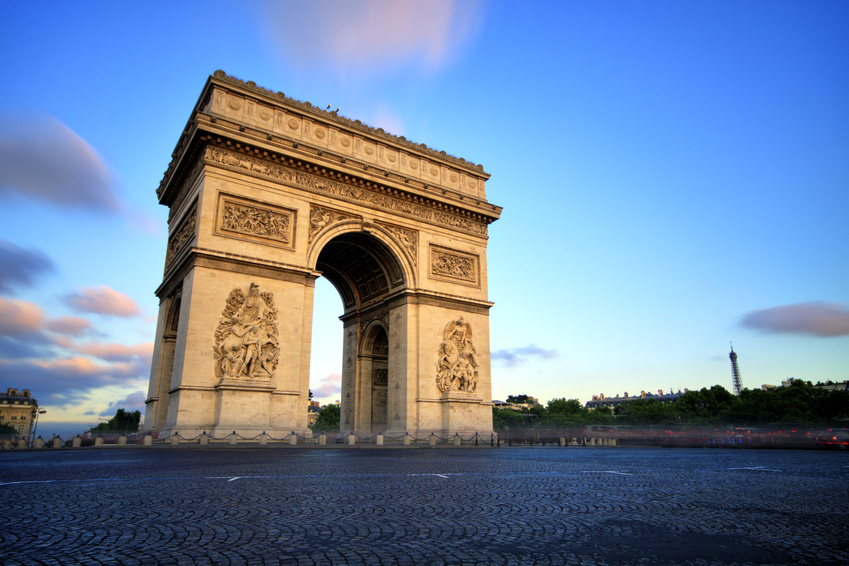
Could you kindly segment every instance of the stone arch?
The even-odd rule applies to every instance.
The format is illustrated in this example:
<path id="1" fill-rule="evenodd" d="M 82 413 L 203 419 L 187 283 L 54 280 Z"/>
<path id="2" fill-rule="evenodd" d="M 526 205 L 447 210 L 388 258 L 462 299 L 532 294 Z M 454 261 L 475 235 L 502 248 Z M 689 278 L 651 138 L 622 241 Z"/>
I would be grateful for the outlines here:
<path id="1" fill-rule="evenodd" d="M 370 307 L 382 301 L 389 295 L 409 288 L 408 282 L 415 277 L 410 265 L 388 237 L 380 231 L 368 231 L 361 229 L 361 225 L 348 223 L 329 230 L 313 243 L 310 255 L 310 266 L 324 275 L 340 293 L 346 313 Z"/>
<path id="2" fill-rule="evenodd" d="M 389 425 L 388 413 L 389 359 L 390 352 L 388 340 L 388 328 L 386 322 L 376 320 L 368 323 L 362 333 L 363 337 L 360 344 L 358 355 L 359 376 L 357 389 L 361 392 L 362 411 L 367 418 L 369 432 L 374 433 L 385 431 Z M 397 380 L 397 375 L 392 377 Z"/>
<path id="3" fill-rule="evenodd" d="M 343 302 L 342 429 L 362 433 L 488 432 L 492 429 L 489 359 L 489 303 L 486 277 L 488 226 L 501 215 L 501 208 L 486 201 L 485 184 L 489 177 L 482 167 L 273 92 L 218 72 L 207 81 L 156 193 L 160 204 L 169 207 L 169 236 L 162 284 L 155 290 L 160 304 L 145 423 L 159 433 L 260 435 L 297 432 L 309 434 L 309 385 L 315 279 L 323 274 L 339 292 Z M 437 387 L 438 363 L 446 323 L 461 319 L 474 330 L 476 388 Z M 375 361 L 386 364 L 388 389 L 386 425 L 373 400 Z M 233 345 L 228 360 L 251 370 L 222 373 L 220 362 L 224 340 Z M 249 301 L 264 317 L 237 316 L 257 287 L 263 302 Z M 385 344 L 386 355 L 375 355 L 375 344 Z M 258 358 L 263 371 L 253 371 Z"/>

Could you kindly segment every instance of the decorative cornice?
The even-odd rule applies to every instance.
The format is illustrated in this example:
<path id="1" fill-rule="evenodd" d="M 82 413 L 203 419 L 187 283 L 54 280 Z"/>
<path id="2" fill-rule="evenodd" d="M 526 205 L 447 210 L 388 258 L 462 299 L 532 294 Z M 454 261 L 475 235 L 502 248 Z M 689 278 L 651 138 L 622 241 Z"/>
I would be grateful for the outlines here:
<path id="1" fill-rule="evenodd" d="M 483 166 L 448 154 L 444 151 L 438 151 L 425 145 L 408 140 L 403 136 L 396 136 L 387 132 L 381 128 L 374 128 L 358 120 L 353 120 L 340 115 L 335 111 L 322 109 L 308 102 L 304 102 L 287 96 L 282 92 L 276 92 L 257 85 L 254 81 L 244 81 L 228 74 L 222 70 L 218 70 L 212 75 L 217 79 L 284 102 L 312 114 L 320 116 L 324 119 L 329 119 L 345 126 L 407 147 L 466 168 L 474 168 L 479 172 L 483 172 Z"/>

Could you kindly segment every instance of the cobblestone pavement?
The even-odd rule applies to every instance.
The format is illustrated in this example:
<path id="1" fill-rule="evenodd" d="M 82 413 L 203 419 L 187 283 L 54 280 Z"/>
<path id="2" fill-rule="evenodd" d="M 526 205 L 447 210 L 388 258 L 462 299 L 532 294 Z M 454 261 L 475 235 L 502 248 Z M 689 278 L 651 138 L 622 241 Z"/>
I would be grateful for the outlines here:
<path id="1" fill-rule="evenodd" d="M 643 564 L 650 565 L 849 564 L 849 454 L 797 451 L 607 448 L 328 448 L 197 447 L 134 447 L 0 453 L 0 493 L 4 518 L 0 527 L 0 562 L 5 565 L 151 565 L 155 564 L 266 565 L 473 565 L 586 565 Z"/>

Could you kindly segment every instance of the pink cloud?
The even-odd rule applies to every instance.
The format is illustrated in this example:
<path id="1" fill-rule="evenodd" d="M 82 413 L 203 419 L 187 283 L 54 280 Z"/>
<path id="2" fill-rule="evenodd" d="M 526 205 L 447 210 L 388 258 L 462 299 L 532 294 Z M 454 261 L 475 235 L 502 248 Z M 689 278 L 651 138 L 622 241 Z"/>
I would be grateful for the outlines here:
<path id="1" fill-rule="evenodd" d="M 67 316 L 52 320 L 47 323 L 47 329 L 55 333 L 72 336 L 80 336 L 92 330 L 92 325 L 90 321 L 79 317 L 71 316 Z"/>
<path id="2" fill-rule="evenodd" d="M 849 335 L 849 308 L 839 303 L 809 302 L 775 307 L 753 311 L 745 315 L 742 320 L 743 326 L 769 333 L 781 333 L 811 335 L 821 337 L 833 337 Z"/>
<path id="3" fill-rule="evenodd" d="M 137 304 L 133 299 L 106 286 L 99 286 L 94 288 L 84 288 L 77 292 L 66 297 L 66 302 L 77 311 L 101 314 L 127 318 L 140 316 L 141 314 Z"/>
<path id="4" fill-rule="evenodd" d="M 312 388 L 313 396 L 316 398 L 327 398 L 339 394 L 341 391 L 341 375 L 337 373 L 331 373 L 320 380 L 318 387 Z"/>
<path id="5" fill-rule="evenodd" d="M 7 191 L 15 191 L 27 197 L 56 204 L 100 211 L 117 212 L 120 208 L 118 199 L 113 189 L 114 183 L 112 176 L 103 160 L 89 144 L 61 122 L 49 116 L 17 116 L 0 115 L 0 194 Z"/>
<path id="6" fill-rule="evenodd" d="M 41 308 L 34 304 L 26 301 L 11 300 L 0 297 L 0 335 L 11 336 L 18 336 L 35 333 L 41 330 L 44 320 Z"/>
<path id="7" fill-rule="evenodd" d="M 93 343 L 76 348 L 78 352 L 84 354 L 97 357 L 104 360 L 112 362 L 129 362 L 136 358 L 146 359 L 149 362 L 152 356 L 153 348 L 153 343 L 145 343 L 128 346 L 120 344 L 109 344 Z"/>
<path id="8" fill-rule="evenodd" d="M 415 65 L 426 71 L 434 71 L 446 66 L 458 51 L 477 36 L 483 21 L 483 4 L 475 0 L 430 0 L 425 3 L 415 0 L 374 0 L 355 2 L 344 0 L 313 0 L 309 2 L 268 2 L 265 19 L 274 40 L 294 62 L 302 65 L 331 64 L 344 74 L 352 72 L 374 71 L 382 68 Z"/>

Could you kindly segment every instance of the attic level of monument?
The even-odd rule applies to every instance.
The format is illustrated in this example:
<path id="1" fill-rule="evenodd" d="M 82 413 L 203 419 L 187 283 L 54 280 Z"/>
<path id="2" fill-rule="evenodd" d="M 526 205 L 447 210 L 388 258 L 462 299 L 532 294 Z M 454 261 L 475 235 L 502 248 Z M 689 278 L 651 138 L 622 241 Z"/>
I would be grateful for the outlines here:
<path id="1" fill-rule="evenodd" d="M 486 202 L 485 183 L 489 176 L 482 167 L 375 129 L 326 111 L 235 79 L 219 71 L 210 78 L 172 155 L 172 159 L 157 192 L 161 203 L 170 207 L 175 214 L 199 169 L 198 156 L 208 147 L 216 147 L 230 155 L 218 159 L 217 166 L 237 168 L 251 177 L 275 177 L 275 165 L 396 199 L 412 203 L 418 208 L 429 208 L 441 213 L 468 219 L 485 226 L 499 217 L 502 208 Z M 456 222 L 454 228 L 465 228 Z M 379 199 L 371 198 L 372 206 Z"/>

